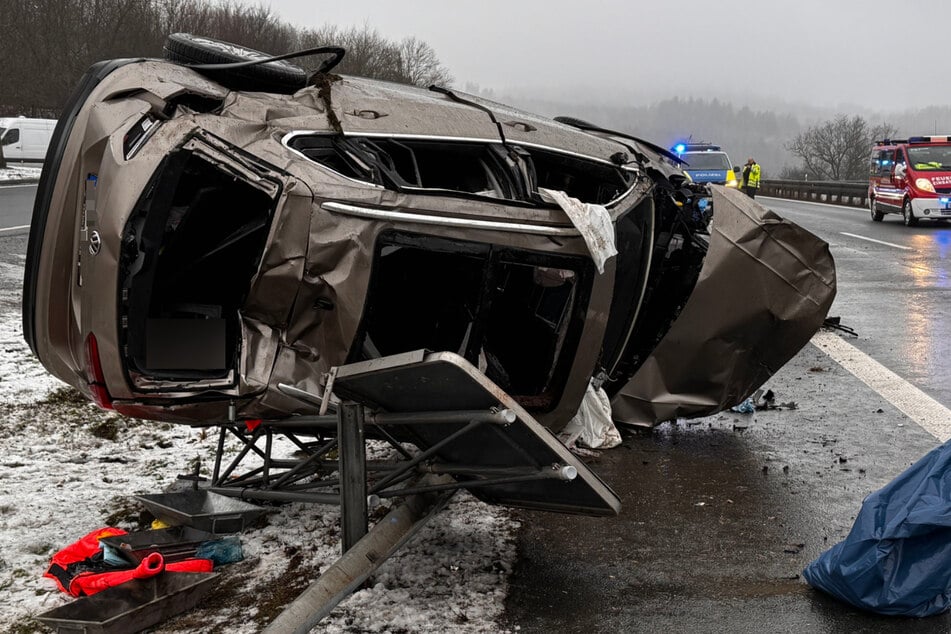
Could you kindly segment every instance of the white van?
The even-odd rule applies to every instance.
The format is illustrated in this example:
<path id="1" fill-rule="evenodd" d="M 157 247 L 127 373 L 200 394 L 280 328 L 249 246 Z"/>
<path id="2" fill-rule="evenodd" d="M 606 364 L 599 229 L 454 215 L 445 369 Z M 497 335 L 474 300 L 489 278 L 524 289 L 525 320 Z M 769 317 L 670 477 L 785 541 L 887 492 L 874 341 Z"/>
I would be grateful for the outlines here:
<path id="1" fill-rule="evenodd" d="M 16 118 L 0 118 L 0 141 L 4 157 L 6 161 L 39 162 L 43 161 L 56 124 L 56 120 L 18 117 Z"/>

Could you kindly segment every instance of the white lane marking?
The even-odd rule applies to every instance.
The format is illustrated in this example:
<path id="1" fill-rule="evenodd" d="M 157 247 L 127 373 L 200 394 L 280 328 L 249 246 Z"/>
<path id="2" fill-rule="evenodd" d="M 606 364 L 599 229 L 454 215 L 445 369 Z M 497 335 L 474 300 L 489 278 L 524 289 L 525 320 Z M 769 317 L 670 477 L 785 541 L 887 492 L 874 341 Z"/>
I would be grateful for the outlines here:
<path id="1" fill-rule="evenodd" d="M 883 241 L 868 237 L 846 232 L 839 232 L 840 234 L 867 241 L 905 250 L 914 250 L 913 248 L 888 242 Z"/>
<path id="2" fill-rule="evenodd" d="M 829 332 L 820 331 L 812 339 L 812 343 L 833 360 L 868 386 L 925 430 L 942 442 L 951 439 L 951 411 L 916 387 L 859 350 L 839 336 Z"/>
<path id="3" fill-rule="evenodd" d="M 23 226 L 18 226 L 7 228 L 0 229 L 0 233 L 2 233 L 16 231 L 30 228 L 30 225 L 21 225 Z"/>
<path id="4" fill-rule="evenodd" d="M 869 211 L 867 207 L 860 207 L 848 205 L 840 205 L 815 201 L 796 199 L 791 199 L 757 195 L 756 201 L 761 198 L 783 202 L 796 203 L 829 207 L 842 210 L 848 210 L 868 213 Z"/>
<path id="5" fill-rule="evenodd" d="M 0 181 L 0 189 L 10 188 L 27 187 L 37 187 L 38 185 L 37 183 L 17 184 L 4 185 L 2 181 Z"/>

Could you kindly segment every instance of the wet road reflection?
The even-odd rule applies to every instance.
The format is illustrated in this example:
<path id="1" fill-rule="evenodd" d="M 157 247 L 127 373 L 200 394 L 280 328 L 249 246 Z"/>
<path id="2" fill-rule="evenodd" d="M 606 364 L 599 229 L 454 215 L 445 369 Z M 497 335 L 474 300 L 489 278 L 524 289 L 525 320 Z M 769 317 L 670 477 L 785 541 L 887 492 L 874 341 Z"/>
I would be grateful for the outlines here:
<path id="1" fill-rule="evenodd" d="M 951 224 L 922 222 L 918 227 L 906 227 L 889 215 L 884 222 L 871 222 L 865 211 L 770 199 L 766 203 L 779 214 L 793 220 L 829 242 L 837 265 L 838 293 L 830 314 L 841 316 L 844 323 L 855 328 L 859 335 L 854 345 L 947 406 L 951 405 L 951 306 Z M 845 236 L 842 231 L 911 248 L 903 250 Z"/>
<path id="2" fill-rule="evenodd" d="M 771 386 L 800 404 L 797 410 L 758 413 L 753 416 L 729 414 L 626 434 L 623 446 L 603 453 L 590 464 L 622 497 L 622 513 L 618 518 L 602 519 L 521 512 L 520 558 L 506 606 L 507 625 L 526 633 L 655 632 L 916 632 L 947 632 L 951 626 L 951 616 L 921 620 L 887 618 L 861 612 L 812 590 L 798 576 L 806 563 L 846 535 L 863 496 L 891 479 L 905 464 L 904 456 L 933 447 L 933 438 L 896 425 L 888 415 L 854 417 L 846 430 L 841 412 L 871 411 L 868 394 L 832 386 L 831 375 L 848 382 L 844 371 L 822 366 L 823 355 L 811 348 Z"/>

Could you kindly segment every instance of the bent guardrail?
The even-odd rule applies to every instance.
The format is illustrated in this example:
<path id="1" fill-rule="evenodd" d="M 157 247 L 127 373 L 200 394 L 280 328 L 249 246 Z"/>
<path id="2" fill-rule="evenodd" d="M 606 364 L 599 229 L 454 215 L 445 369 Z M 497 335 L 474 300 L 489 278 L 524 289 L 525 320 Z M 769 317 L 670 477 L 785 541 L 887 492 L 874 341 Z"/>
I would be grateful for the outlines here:
<path id="1" fill-rule="evenodd" d="M 762 195 L 790 199 L 817 202 L 823 202 L 864 208 L 868 208 L 868 183 L 864 181 L 808 181 L 774 180 L 763 180 L 758 191 Z"/>

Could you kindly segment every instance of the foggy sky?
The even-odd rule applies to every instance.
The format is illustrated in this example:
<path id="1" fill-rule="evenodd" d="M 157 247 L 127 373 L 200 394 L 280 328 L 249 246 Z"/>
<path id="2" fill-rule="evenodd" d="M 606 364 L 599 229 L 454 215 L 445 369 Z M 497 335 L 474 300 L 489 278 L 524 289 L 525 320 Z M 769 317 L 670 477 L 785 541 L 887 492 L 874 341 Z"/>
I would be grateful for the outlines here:
<path id="1" fill-rule="evenodd" d="M 951 22 L 951 3 L 920 0 L 815 0 L 739 2 L 700 0 L 602 0 L 483 0 L 477 3 L 448 0 L 360 0 L 347 2 L 318 0 L 272 0 L 269 5 L 280 17 L 301 26 L 370 24 L 391 40 L 413 35 L 432 45 L 461 88 L 471 82 L 504 94 L 525 94 L 571 102 L 646 103 L 677 95 L 724 99 L 737 104 L 773 100 L 846 109 L 853 105 L 877 111 L 951 104 L 951 82 L 944 80 L 951 51 L 943 26 Z"/>

